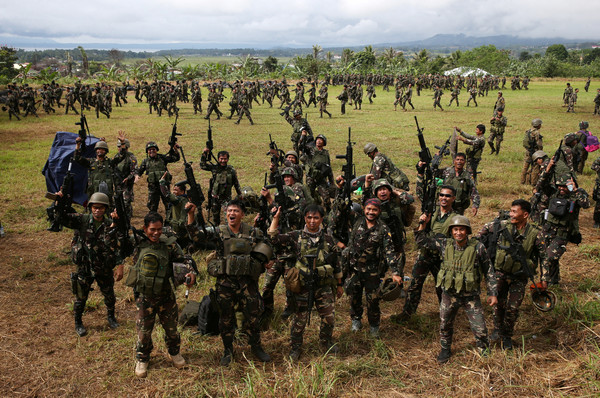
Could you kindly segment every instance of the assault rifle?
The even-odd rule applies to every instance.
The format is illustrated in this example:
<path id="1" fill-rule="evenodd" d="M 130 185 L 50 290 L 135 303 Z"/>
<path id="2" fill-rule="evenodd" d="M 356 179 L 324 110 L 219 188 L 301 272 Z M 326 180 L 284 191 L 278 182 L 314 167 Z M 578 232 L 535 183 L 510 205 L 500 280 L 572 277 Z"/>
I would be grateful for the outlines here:
<path id="1" fill-rule="evenodd" d="M 72 206 L 74 190 L 74 177 L 71 171 L 73 163 L 73 158 L 71 158 L 69 164 L 67 172 L 64 178 L 63 183 L 61 188 L 62 196 L 51 193 L 46 194 L 47 198 L 54 200 L 54 202 L 47 210 L 48 219 L 50 222 L 50 227 L 46 230 L 53 232 L 60 232 L 63 228 L 63 223 L 65 214 L 75 212 Z"/>
<path id="2" fill-rule="evenodd" d="M 177 142 L 177 137 L 182 135 L 182 134 L 177 132 L 177 126 L 178 114 L 176 114 L 176 118 L 174 123 L 173 126 L 171 135 L 168 142 L 169 147 L 173 148 Z"/>
<path id="3" fill-rule="evenodd" d="M 260 208 L 259 212 L 259 216 L 256 223 L 258 228 L 262 230 L 265 234 L 269 225 L 269 207 L 267 201 L 265 197 L 261 195 L 259 200 Z M 263 186 L 267 187 L 267 173 L 264 173 L 264 182 Z"/>
<path id="4" fill-rule="evenodd" d="M 138 241 L 137 237 L 136 232 L 131 226 L 129 217 L 127 212 L 123 195 L 123 191 L 117 191 L 117 194 L 115 196 L 115 208 L 119 219 L 115 220 L 118 229 L 125 238 L 121 243 L 120 254 L 123 259 L 129 257 L 133 253 L 134 247 L 131 242 L 129 238 L 128 239 L 130 229 L 133 233 L 133 235 L 137 246 Z"/>
<path id="5" fill-rule="evenodd" d="M 419 160 L 425 164 L 423 172 L 423 191 L 421 211 L 425 214 L 431 214 L 435 211 L 436 193 L 437 189 L 436 176 L 444 156 L 449 154 L 449 148 L 452 135 L 448 138 L 442 147 L 434 147 L 439 150 L 432 158 L 430 151 L 425 142 L 423 133 L 424 129 L 420 128 L 416 115 L 415 120 L 418 133 L 418 137 L 421 150 L 419 153 Z"/>
<path id="6" fill-rule="evenodd" d="M 342 168 L 344 183 L 342 191 L 343 204 L 341 210 L 341 216 L 338 224 L 339 226 L 335 232 L 337 238 L 346 244 L 349 242 L 351 223 L 352 200 L 351 199 L 352 192 L 356 189 L 353 185 L 353 181 L 355 178 L 355 171 L 353 161 L 353 145 L 356 143 L 351 141 L 351 126 L 348 129 L 348 139 L 346 149 L 346 153 L 343 155 L 336 155 L 336 159 L 342 159 L 346 161 Z"/>
<path id="7" fill-rule="evenodd" d="M 85 153 L 86 144 L 86 140 L 87 138 L 90 134 L 88 125 L 86 117 L 83 112 L 83 108 L 82 106 L 80 117 L 80 121 L 75 123 L 75 125 L 80 126 L 80 128 L 78 132 L 79 136 L 81 139 L 81 153 Z"/>
<path id="8" fill-rule="evenodd" d="M 294 205 L 291 199 L 286 194 L 285 190 L 285 186 L 283 178 L 279 171 L 274 174 L 275 184 L 266 185 L 265 188 L 268 189 L 276 188 L 277 192 L 275 195 L 274 200 L 277 205 L 281 207 L 281 223 L 289 230 L 290 228 L 289 211 Z"/>
<path id="9" fill-rule="evenodd" d="M 191 163 L 187 162 L 184 153 L 183 149 L 180 145 L 179 151 L 180 150 L 182 158 L 184 162 L 184 172 L 186 176 L 186 181 L 189 186 L 188 195 L 190 201 L 197 207 L 198 211 L 198 222 L 203 229 L 205 228 L 206 222 L 203 216 L 202 209 L 202 203 L 204 202 L 205 198 L 200 185 L 196 181 Z"/>
<path id="10" fill-rule="evenodd" d="M 319 249 L 316 254 L 303 256 L 306 258 L 309 271 L 308 275 L 305 276 L 304 283 L 305 288 L 308 290 L 307 306 L 308 316 L 307 325 L 310 325 L 311 316 L 312 308 L 314 304 L 315 296 L 315 292 L 318 286 L 319 286 L 318 273 L 316 269 L 316 264 L 318 256 L 320 249 Z"/>
<path id="11" fill-rule="evenodd" d="M 270 139 L 269 147 L 270 149 L 268 153 L 267 151 L 267 156 L 271 156 L 271 163 L 279 167 L 283 165 L 285 161 L 285 154 L 283 150 L 279 149 L 276 143 L 272 140 L 272 136 L 273 135 L 269 134 L 269 141 Z"/>

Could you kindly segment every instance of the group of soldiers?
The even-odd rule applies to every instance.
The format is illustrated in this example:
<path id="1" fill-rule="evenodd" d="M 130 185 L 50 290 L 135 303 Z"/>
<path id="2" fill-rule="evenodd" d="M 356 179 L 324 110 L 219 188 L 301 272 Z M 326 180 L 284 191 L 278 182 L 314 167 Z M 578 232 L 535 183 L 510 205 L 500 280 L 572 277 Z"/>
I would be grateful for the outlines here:
<path id="1" fill-rule="evenodd" d="M 450 360 L 454 318 L 459 308 L 465 308 L 481 355 L 488 354 L 491 340 L 500 342 L 502 349 L 511 350 L 514 327 L 529 277 L 539 266 L 542 291 L 560 282 L 559 261 L 569 243 L 580 243 L 579 211 L 591 205 L 586 191 L 578 185 L 577 174 L 582 172 L 591 140 L 587 122 L 581 122 L 579 132 L 568 134 L 552 159 L 543 151 L 542 120 L 534 119 L 524 138 L 525 155 L 522 182 L 534 185 L 534 195 L 530 200 L 514 199 L 508 212 L 484 226 L 475 239 L 466 212 L 470 207 L 475 217 L 482 202 L 477 187 L 478 168 L 485 146 L 486 125 L 478 124 L 473 135 L 456 126 L 451 150 L 452 166 L 432 170 L 432 162 L 422 159 L 417 164 L 416 194 L 411 194 L 409 177 L 371 142 L 362 149 L 372 162 L 369 172 L 357 177 L 353 173 L 353 146 L 349 137 L 342 176 L 335 177 L 325 135 L 315 135 L 302 112 L 303 100 L 302 85 L 296 85 L 296 99 L 282 102 L 284 119 L 292 126 L 292 149 L 284 153 L 272 140 L 269 150 L 270 162 L 260 194 L 241 186 L 227 150 L 213 154 L 212 140 L 208 141 L 200 160 L 200 169 L 211 173 L 207 204 L 175 136 L 170 138 L 167 152 L 162 154 L 156 141 L 145 144 L 146 158 L 139 164 L 124 133 L 119 131 L 116 155 L 110 160 L 108 144 L 102 140 L 95 144 L 95 157 L 87 159 L 82 156 L 82 141 L 78 138 L 74 161 L 88 169 L 88 214 L 67 213 L 58 216 L 62 225 L 75 230 L 71 253 L 78 270 L 72 276 L 76 333 L 81 336 L 88 334 L 81 317 L 94 279 L 104 295 L 109 326 L 116 329 L 114 282 L 124 278 L 123 261 L 130 256 L 133 260 L 125 284 L 133 288 L 136 301 L 137 350 L 135 375 L 145 378 L 153 346 L 151 336 L 157 314 L 164 329 L 166 346 L 176 368 L 184 367 L 177 324 L 178 311 L 174 290 L 177 285 L 193 286 L 198 271 L 191 254 L 201 249 L 214 248 L 206 260 L 209 274 L 216 278 L 214 300 L 219 310 L 219 329 L 224 348 L 220 364 L 226 367 L 235 357 L 234 334 L 237 327 L 244 329 L 254 356 L 263 363 L 272 360 L 261 344 L 261 329 L 268 328 L 276 311 L 274 298 L 278 281 L 284 279 L 286 295 L 282 318 L 290 318 L 290 360 L 297 361 L 303 353 L 304 332 L 314 306 L 320 319 L 319 343 L 323 352 L 335 353 L 340 349 L 333 339 L 336 299 L 346 293 L 350 299 L 351 331 L 357 332 L 363 328 L 364 298 L 370 337 L 378 338 L 381 320 L 380 301 L 399 298 L 405 279 L 406 235 L 414 219 L 416 198 L 423 204 L 415 239 L 420 251 L 412 270 L 403 310 L 390 319 L 401 324 L 416 313 L 427 274 L 433 274 L 440 308 L 440 364 Z M 148 179 L 147 213 L 142 231 L 131 227 L 134 185 L 145 174 Z M 499 153 L 506 123 L 504 99 L 500 91 L 490 123 L 491 133 L 487 141 L 493 153 Z M 259 101 L 254 86 L 236 81 L 231 90 L 236 94 L 230 117 L 238 111 L 238 123 L 252 104 Z M 494 307 L 493 333 L 488 337 L 480 296 L 480 285 L 486 279 L 488 304 Z M 182 84 L 151 87 L 147 99 L 152 111 L 153 90 L 175 92 L 174 97 L 186 101 L 186 85 Z M 591 166 L 596 173 L 594 227 L 600 227 L 600 159 Z M 186 180 L 174 183 L 167 166 L 184 157 Z M 218 84 L 209 86 L 208 118 L 224 98 Z M 244 222 L 251 213 L 256 213 L 253 226 Z M 191 83 L 192 102 L 200 87 Z M 138 102 L 148 90 L 140 83 Z M 466 152 L 458 151 L 458 140 L 466 144 Z M 165 207 L 165 218 L 158 211 L 161 200 Z M 265 272 L 264 285 L 260 289 L 259 278 Z M 446 156 L 442 149 L 435 156 Z M 473 86 L 477 79 L 467 79 Z"/>

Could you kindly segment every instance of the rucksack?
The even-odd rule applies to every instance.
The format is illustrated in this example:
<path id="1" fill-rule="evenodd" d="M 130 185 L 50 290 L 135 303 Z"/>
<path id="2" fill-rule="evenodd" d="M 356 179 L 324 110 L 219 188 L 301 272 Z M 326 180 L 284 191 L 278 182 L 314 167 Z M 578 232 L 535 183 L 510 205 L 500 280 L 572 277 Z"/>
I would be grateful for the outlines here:
<path id="1" fill-rule="evenodd" d="M 587 152 L 593 152 L 599 149 L 600 147 L 600 143 L 599 139 L 590 132 L 586 132 L 586 144 L 585 148 Z"/>
<path id="2" fill-rule="evenodd" d="M 198 333 L 202 335 L 209 335 L 213 336 L 219 334 L 219 314 L 216 302 L 216 293 L 212 288 L 209 294 L 203 297 L 198 310 Z"/>

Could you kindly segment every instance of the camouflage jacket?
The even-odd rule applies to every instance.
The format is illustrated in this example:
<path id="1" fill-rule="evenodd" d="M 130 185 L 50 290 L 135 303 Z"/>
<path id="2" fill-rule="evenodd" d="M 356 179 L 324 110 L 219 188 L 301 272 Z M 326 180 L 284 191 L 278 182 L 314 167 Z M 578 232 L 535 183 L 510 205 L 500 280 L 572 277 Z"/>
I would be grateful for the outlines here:
<path id="1" fill-rule="evenodd" d="M 373 161 L 370 173 L 374 175 L 375 180 L 382 178 L 386 178 L 392 186 L 408 191 L 409 189 L 409 180 L 405 173 L 395 166 L 387 156 L 380 152 L 378 152 L 373 159 Z"/>
<path id="2" fill-rule="evenodd" d="M 467 148 L 466 153 L 468 157 L 468 160 L 481 160 L 481 156 L 486 143 L 484 135 L 479 136 L 475 135 L 471 135 L 462 131 L 460 133 L 462 137 L 466 138 L 465 144 L 471 146 L 471 148 Z"/>
<path id="3" fill-rule="evenodd" d="M 179 152 L 171 149 L 167 154 L 157 154 L 155 158 L 150 157 L 146 157 L 142 162 L 137 171 L 137 175 L 141 177 L 144 173 L 148 174 L 148 185 L 153 184 L 158 185 L 161 178 L 165 171 L 167 171 L 167 164 L 179 161 L 180 157 Z"/>
<path id="4" fill-rule="evenodd" d="M 115 183 L 116 188 L 122 190 L 127 188 L 132 189 L 136 174 L 137 174 L 137 168 L 138 164 L 137 159 L 133 154 L 128 151 L 124 152 L 118 152 L 113 159 L 113 163 L 117 179 Z M 126 178 L 127 180 L 124 184 L 123 182 Z"/>
<path id="5" fill-rule="evenodd" d="M 208 193 L 215 198 L 220 198 L 228 201 L 232 195 L 232 189 L 234 189 L 238 195 L 242 193 L 236 170 L 230 165 L 224 167 L 219 164 L 212 164 L 208 162 L 209 158 L 207 153 L 203 153 L 201 157 L 200 164 L 201 169 L 212 173 L 211 181 L 212 185 L 212 191 Z"/>
<path id="6" fill-rule="evenodd" d="M 401 274 L 396 267 L 396 256 L 394 252 L 394 247 L 392 243 L 392 236 L 390 230 L 385 223 L 378 219 L 373 227 L 368 228 L 365 217 L 361 217 L 354 225 L 351 234 L 348 246 L 349 250 L 348 255 L 348 264 L 344 264 L 344 268 L 351 272 L 357 272 L 382 275 L 390 268 L 396 276 Z"/>
<path id="7" fill-rule="evenodd" d="M 114 177 L 114 164 L 112 160 L 106 156 L 104 160 L 99 160 L 96 158 L 84 158 L 82 155 L 81 147 L 79 150 L 76 150 L 73 160 L 88 170 L 88 179 L 86 193 L 90 196 L 94 193 L 99 191 L 99 186 L 101 182 L 105 182 L 107 184 L 108 192 L 105 192 L 111 199 L 114 193 L 115 184 Z"/>
<path id="8" fill-rule="evenodd" d="M 474 208 L 479 208 L 481 199 L 475 183 L 469 172 L 465 168 L 457 176 L 455 168 L 451 166 L 447 168 L 442 172 L 444 184 L 453 185 L 457 190 L 455 203 L 458 207 L 462 207 L 466 208 L 465 204 L 470 200 Z"/>
<path id="9" fill-rule="evenodd" d="M 496 134 L 503 135 L 505 131 L 505 128 L 507 124 L 507 118 L 504 116 L 500 117 L 495 117 L 490 120 L 491 129 L 491 133 Z"/>
<path id="10" fill-rule="evenodd" d="M 522 143 L 524 148 L 526 149 L 525 156 L 530 159 L 534 152 L 539 150 L 543 150 L 543 139 L 538 128 L 531 128 L 525 132 L 524 138 Z"/>
<path id="11" fill-rule="evenodd" d="M 596 180 L 596 184 L 599 185 L 600 185 L 600 157 L 599 157 L 592 163 L 591 168 L 591 169 L 597 173 Z"/>

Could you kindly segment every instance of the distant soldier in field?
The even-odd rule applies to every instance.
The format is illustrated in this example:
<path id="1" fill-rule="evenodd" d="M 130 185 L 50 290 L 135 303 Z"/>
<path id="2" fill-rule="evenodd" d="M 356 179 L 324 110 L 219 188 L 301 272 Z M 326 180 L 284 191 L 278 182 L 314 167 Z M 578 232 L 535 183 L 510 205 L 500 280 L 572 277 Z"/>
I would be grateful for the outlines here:
<path id="1" fill-rule="evenodd" d="M 594 212 L 593 214 L 594 228 L 596 229 L 600 228 L 600 156 L 591 164 L 591 169 L 597 173 L 594 187 L 593 192 L 592 198 L 595 202 Z"/>
<path id="2" fill-rule="evenodd" d="M 563 107 L 564 107 L 568 106 L 570 98 L 573 93 L 573 89 L 570 84 L 571 83 L 567 83 L 566 86 L 566 87 L 563 93 Z"/>
<path id="3" fill-rule="evenodd" d="M 498 155 L 503 139 L 503 137 L 507 123 L 507 118 L 503 114 L 503 109 L 499 108 L 496 112 L 495 116 L 490 120 L 491 127 L 490 128 L 490 134 L 488 138 L 488 143 L 491 149 L 491 153 L 489 154 L 494 154 Z M 495 139 L 495 145 L 493 144 Z"/>
<path id="4" fill-rule="evenodd" d="M 8 92 L 8 96 L 6 102 L 8 108 L 9 120 L 12 120 L 12 116 L 15 116 L 17 120 L 21 120 L 19 116 L 19 108 L 18 101 L 17 97 L 13 91 L 14 90 L 9 90 Z"/>
<path id="5" fill-rule="evenodd" d="M 312 85 L 311 86 L 309 90 L 308 89 L 309 99 L 306 106 L 307 108 L 311 106 L 309 105 L 313 104 L 316 109 L 317 104 L 316 89 L 316 83 L 314 82 L 310 84 Z"/>
<path id="6" fill-rule="evenodd" d="M 594 112 L 593 114 L 596 115 L 600 115 L 600 88 L 597 89 L 597 94 L 594 99 L 593 101 L 595 105 Z"/>
<path id="7" fill-rule="evenodd" d="M 539 175 L 539 168 L 537 164 L 533 163 L 532 156 L 536 151 L 543 150 L 543 138 L 540 132 L 542 125 L 542 120 L 538 118 L 532 120 L 532 128 L 526 131 L 523 140 L 523 146 L 525 150 L 523 167 L 521 175 L 521 184 L 530 184 L 534 186 L 537 182 Z"/>
<path id="8" fill-rule="evenodd" d="M 589 89 L 591 81 L 591 77 L 588 77 L 585 84 L 584 89 L 586 92 L 587 93 Z"/>
<path id="9" fill-rule="evenodd" d="M 213 111 L 215 112 L 217 116 L 217 120 L 221 118 L 220 117 L 224 114 L 219 110 L 219 107 L 220 97 L 218 93 L 216 93 L 215 88 L 211 86 L 209 90 L 208 100 L 209 104 L 207 110 L 207 114 L 204 119 L 209 119 Z"/>
<path id="10" fill-rule="evenodd" d="M 347 101 L 348 103 L 349 98 L 348 89 L 348 85 L 344 85 L 343 91 L 337 96 L 337 98 L 341 103 L 341 114 L 344 115 L 345 113 L 345 109 Z"/>
<path id="11" fill-rule="evenodd" d="M 467 102 L 467 107 L 471 106 L 469 105 L 472 99 L 476 107 L 478 106 L 476 99 L 477 95 L 477 88 L 474 86 L 472 86 L 468 91 L 468 92 L 470 96 Z"/>
<path id="12" fill-rule="evenodd" d="M 74 106 L 75 102 L 75 96 L 71 88 L 67 86 L 66 91 L 66 97 L 65 114 L 68 114 L 69 109 L 73 110 L 75 114 L 80 114 Z"/>
<path id="13" fill-rule="evenodd" d="M 577 101 L 577 98 L 579 90 L 580 89 L 576 88 L 569 97 L 568 102 L 568 108 L 566 112 L 569 113 L 575 113 L 574 111 L 574 107 Z"/>
<path id="14" fill-rule="evenodd" d="M 456 101 L 456 105 L 458 108 L 459 104 L 459 98 L 460 90 L 459 85 L 456 85 L 454 89 L 452 90 L 451 95 L 450 104 L 449 102 L 448 106 L 452 106 L 451 105 L 453 101 Z"/>
<path id="15" fill-rule="evenodd" d="M 503 96 L 503 92 L 499 90 L 497 99 L 494 105 L 494 109 L 493 111 L 494 116 L 496 115 L 499 109 L 505 110 L 505 99 Z"/>
<path id="16" fill-rule="evenodd" d="M 476 126 L 475 135 L 471 135 L 464 132 L 459 128 L 455 127 L 456 131 L 461 134 L 456 138 L 469 146 L 466 151 L 467 157 L 467 169 L 471 174 L 476 184 L 477 182 L 477 169 L 482 157 L 483 150 L 485 147 L 485 125 L 480 124 Z"/>
<path id="17" fill-rule="evenodd" d="M 374 103 L 373 102 L 372 98 L 374 98 L 375 92 L 375 88 L 373 84 L 368 84 L 366 91 L 367 93 L 367 97 L 369 101 L 370 104 Z"/>
<path id="18" fill-rule="evenodd" d="M 330 118 L 332 117 L 331 113 L 327 111 L 328 93 L 328 89 L 326 84 L 323 84 L 319 90 L 319 95 L 317 98 L 319 102 L 320 117 L 322 118 L 323 117 L 323 113 L 326 113 L 329 117 Z"/>
<path id="19" fill-rule="evenodd" d="M 404 111 L 407 111 L 406 106 L 406 102 L 410 105 L 413 110 L 415 109 L 411 101 L 413 92 L 412 86 L 413 85 L 409 83 L 407 88 L 402 99 L 402 107 Z"/>
<path id="20" fill-rule="evenodd" d="M 442 112 L 443 110 L 443 109 L 441 105 L 441 98 L 443 94 L 443 90 L 438 86 L 436 84 L 433 97 L 434 101 L 433 107 L 435 111 L 438 106 Z"/>

